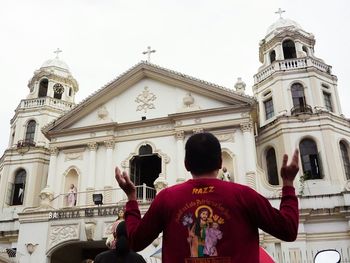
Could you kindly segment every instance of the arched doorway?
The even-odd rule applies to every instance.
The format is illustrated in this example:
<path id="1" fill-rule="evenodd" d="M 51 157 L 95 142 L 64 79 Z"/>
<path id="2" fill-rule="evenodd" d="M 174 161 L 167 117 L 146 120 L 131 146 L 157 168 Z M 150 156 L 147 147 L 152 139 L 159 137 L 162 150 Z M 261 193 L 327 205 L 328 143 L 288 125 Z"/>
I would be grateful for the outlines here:
<path id="1" fill-rule="evenodd" d="M 75 262 L 79 263 L 84 261 L 82 260 L 90 259 L 94 260 L 95 256 L 100 253 L 108 249 L 105 244 L 105 241 L 84 241 L 70 242 L 60 247 L 53 252 L 51 256 L 51 263 L 70 263 Z"/>

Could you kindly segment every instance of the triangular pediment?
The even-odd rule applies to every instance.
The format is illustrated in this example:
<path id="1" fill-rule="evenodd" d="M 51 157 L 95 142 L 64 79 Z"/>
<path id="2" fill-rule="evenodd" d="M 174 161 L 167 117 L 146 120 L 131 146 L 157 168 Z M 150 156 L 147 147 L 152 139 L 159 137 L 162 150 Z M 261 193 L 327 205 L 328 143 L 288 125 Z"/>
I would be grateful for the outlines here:
<path id="1" fill-rule="evenodd" d="M 215 109 L 253 105 L 255 101 L 252 97 L 239 94 L 226 88 L 173 71 L 145 62 L 141 62 L 103 87 L 83 101 L 70 111 L 45 127 L 43 131 L 49 137 L 50 133 L 68 129 L 72 129 L 117 123 L 117 124 L 140 121 L 142 118 L 153 119 L 164 118 L 171 115 L 182 114 L 185 112 L 201 112 Z"/>

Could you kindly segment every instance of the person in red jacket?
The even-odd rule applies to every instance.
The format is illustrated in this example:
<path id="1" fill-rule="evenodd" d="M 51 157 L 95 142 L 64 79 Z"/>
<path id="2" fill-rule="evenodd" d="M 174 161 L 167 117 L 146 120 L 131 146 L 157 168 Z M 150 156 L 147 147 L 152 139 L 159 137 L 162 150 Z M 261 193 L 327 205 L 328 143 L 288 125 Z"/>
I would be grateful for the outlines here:
<path id="1" fill-rule="evenodd" d="M 193 179 L 164 189 L 159 192 L 142 219 L 136 198 L 136 189 L 126 172 L 121 172 L 117 166 L 115 172 L 115 177 L 119 185 L 127 195 L 129 201 L 126 203 L 125 220 L 127 227 L 130 245 L 133 250 L 139 251 L 147 247 L 163 231 L 162 258 L 162 263 L 221 262 L 259 262 L 259 228 L 275 237 L 285 241 L 293 241 L 297 238 L 299 216 L 298 203 L 293 184 L 294 179 L 299 169 L 298 164 L 299 160 L 298 149 L 294 152 L 291 163 L 287 165 L 289 155 L 284 154 L 281 170 L 281 175 L 283 183 L 281 204 L 279 210 L 272 207 L 268 200 L 250 187 L 217 179 L 218 173 L 222 166 L 221 147 L 217 138 L 210 133 L 198 133 L 191 136 L 188 140 L 185 147 L 185 168 L 191 172 Z"/>

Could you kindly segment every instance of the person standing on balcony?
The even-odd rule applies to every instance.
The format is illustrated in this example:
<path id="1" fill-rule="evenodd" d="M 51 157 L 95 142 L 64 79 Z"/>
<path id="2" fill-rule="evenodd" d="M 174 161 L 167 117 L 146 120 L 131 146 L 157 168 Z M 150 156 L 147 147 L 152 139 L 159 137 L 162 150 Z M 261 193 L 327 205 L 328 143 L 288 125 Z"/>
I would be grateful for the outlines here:
<path id="1" fill-rule="evenodd" d="M 226 167 L 222 167 L 222 169 L 221 180 L 226 181 L 231 181 L 230 173 L 228 172 Z"/>
<path id="2" fill-rule="evenodd" d="M 186 143 L 185 150 L 185 168 L 191 172 L 193 179 L 164 189 L 155 197 L 148 210 L 142 218 L 136 198 L 136 189 L 126 172 L 121 172 L 117 166 L 115 172 L 115 177 L 119 185 L 127 195 L 129 201 L 126 203 L 125 220 L 127 227 L 130 247 L 138 252 L 146 247 L 163 231 L 162 262 L 166 263 L 217 262 L 259 262 L 259 228 L 275 237 L 285 241 L 293 241 L 297 238 L 299 213 L 298 202 L 293 185 L 295 177 L 299 170 L 299 153 L 296 149 L 288 166 L 288 154 L 283 156 L 281 175 L 283 183 L 280 210 L 273 208 L 267 199 L 248 186 L 223 181 L 217 178 L 219 170 L 222 166 L 221 147 L 217 138 L 209 133 L 198 133 L 191 136 Z M 216 240 L 209 232 L 212 221 L 216 223 Z"/>
<path id="3" fill-rule="evenodd" d="M 71 207 L 76 206 L 77 196 L 77 190 L 75 186 L 73 185 L 75 184 L 71 184 L 70 189 L 69 188 L 67 196 L 68 206 Z"/>

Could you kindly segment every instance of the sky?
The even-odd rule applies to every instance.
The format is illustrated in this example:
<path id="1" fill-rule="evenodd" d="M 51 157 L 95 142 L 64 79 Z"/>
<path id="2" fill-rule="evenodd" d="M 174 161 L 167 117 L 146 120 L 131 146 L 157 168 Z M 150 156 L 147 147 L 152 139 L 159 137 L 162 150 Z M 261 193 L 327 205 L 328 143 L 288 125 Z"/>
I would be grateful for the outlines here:
<path id="1" fill-rule="evenodd" d="M 247 83 L 246 93 L 252 95 L 253 76 L 261 65 L 258 59 L 259 41 L 265 37 L 267 28 L 280 17 L 275 12 L 280 8 L 286 11 L 282 16 L 294 20 L 306 31 L 314 34 L 316 39 L 315 55 L 333 67 L 332 73 L 338 77 L 338 86 L 343 113 L 349 118 L 350 114 L 350 73 L 349 68 L 350 54 L 349 50 L 350 36 L 348 28 L 350 21 L 350 0 L 326 0 L 264 0 L 137 0 L 0 0 L 0 78 L 1 82 L 0 113 L 1 134 L 0 139 L 0 157 L 9 144 L 10 121 L 19 102 L 29 94 L 28 82 L 45 61 L 55 57 L 54 51 L 59 47 L 62 51 L 59 58 L 68 64 L 72 74 L 79 84 L 79 91 L 75 98 L 78 103 L 132 66 L 147 58 L 141 53 L 150 46 L 157 51 L 151 57 L 152 63 L 174 70 L 232 89 L 239 76 Z"/>

